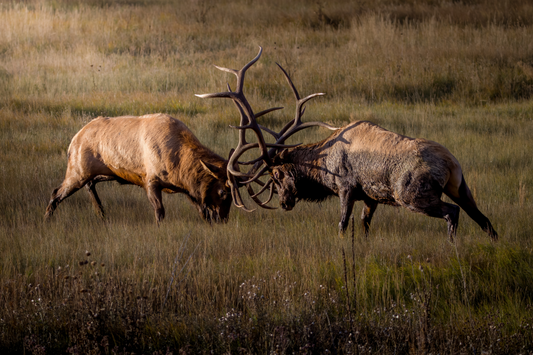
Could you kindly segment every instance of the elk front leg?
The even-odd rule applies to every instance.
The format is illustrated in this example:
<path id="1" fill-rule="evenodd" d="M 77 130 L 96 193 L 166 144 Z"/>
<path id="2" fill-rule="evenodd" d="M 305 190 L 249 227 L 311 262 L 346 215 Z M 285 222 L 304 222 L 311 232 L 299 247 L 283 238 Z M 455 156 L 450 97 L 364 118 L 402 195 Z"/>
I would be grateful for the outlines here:
<path id="1" fill-rule="evenodd" d="M 460 208 L 457 206 L 450 204 L 449 203 L 449 208 L 448 212 L 444 215 L 444 219 L 447 221 L 448 229 L 448 235 L 450 242 L 454 243 L 457 232 L 458 223 Z"/>
<path id="2" fill-rule="evenodd" d="M 341 218 L 339 224 L 339 234 L 342 235 L 347 228 L 349 223 L 349 219 L 352 213 L 353 208 L 355 201 L 353 198 L 353 193 L 351 189 L 346 188 L 341 190 L 339 194 L 340 201 L 341 205 Z"/>
<path id="3" fill-rule="evenodd" d="M 368 237 L 369 233 L 370 224 L 374 213 L 377 207 L 378 203 L 377 201 L 370 199 L 365 199 L 364 202 L 364 206 L 362 210 L 361 219 L 365 237 Z"/>
<path id="4" fill-rule="evenodd" d="M 160 185 L 156 182 L 150 181 L 147 185 L 146 190 L 148 198 L 154 209 L 155 213 L 156 221 L 158 225 L 163 219 L 165 215 L 165 210 L 162 201 L 162 189 Z"/>
<path id="5" fill-rule="evenodd" d="M 424 205 L 423 207 L 413 206 L 408 207 L 413 211 L 424 214 L 431 217 L 441 218 L 446 220 L 448 229 L 448 235 L 450 242 L 454 243 L 457 232 L 458 223 L 460 210 L 459 206 L 438 200 L 438 201 L 428 206 L 426 205 L 424 200 L 420 202 Z"/>

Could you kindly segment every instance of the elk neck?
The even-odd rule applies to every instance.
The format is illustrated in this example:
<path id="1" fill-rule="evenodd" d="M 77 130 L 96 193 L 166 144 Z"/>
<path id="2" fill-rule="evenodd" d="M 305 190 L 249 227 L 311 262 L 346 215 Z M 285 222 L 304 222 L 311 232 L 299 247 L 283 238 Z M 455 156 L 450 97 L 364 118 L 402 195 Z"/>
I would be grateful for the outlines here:
<path id="1" fill-rule="evenodd" d="M 321 154 L 323 142 L 321 142 L 297 147 L 289 150 L 283 160 L 284 165 L 289 173 L 295 178 L 295 182 L 297 193 L 297 198 L 302 200 L 318 202 L 323 200 L 335 194 L 327 185 L 324 178 L 326 173 L 324 166 L 324 155 Z"/>
<path id="2" fill-rule="evenodd" d="M 186 141 L 181 147 L 179 155 L 175 157 L 179 160 L 178 167 L 177 176 L 179 176 L 180 183 L 193 202 L 200 203 L 205 190 L 209 188 L 215 178 L 202 166 L 201 161 L 216 166 L 225 171 L 227 164 L 226 160 L 203 145 L 192 135 L 182 135 L 182 140 Z"/>

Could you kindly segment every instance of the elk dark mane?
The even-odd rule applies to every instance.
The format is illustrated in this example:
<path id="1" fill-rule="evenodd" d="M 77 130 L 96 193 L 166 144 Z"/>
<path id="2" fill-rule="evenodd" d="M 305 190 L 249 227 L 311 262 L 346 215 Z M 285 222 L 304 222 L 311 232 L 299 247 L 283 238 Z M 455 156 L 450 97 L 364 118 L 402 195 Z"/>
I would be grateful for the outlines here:
<path id="1" fill-rule="evenodd" d="M 319 163 L 316 157 L 320 155 L 317 149 L 305 149 L 309 147 L 305 146 L 289 150 L 283 157 L 288 174 L 293 176 L 295 180 L 296 190 L 296 199 L 312 202 L 320 202 L 325 200 L 330 197 L 336 194 L 324 184 L 324 176 L 327 172 Z M 274 159 L 274 164 L 277 162 Z"/>

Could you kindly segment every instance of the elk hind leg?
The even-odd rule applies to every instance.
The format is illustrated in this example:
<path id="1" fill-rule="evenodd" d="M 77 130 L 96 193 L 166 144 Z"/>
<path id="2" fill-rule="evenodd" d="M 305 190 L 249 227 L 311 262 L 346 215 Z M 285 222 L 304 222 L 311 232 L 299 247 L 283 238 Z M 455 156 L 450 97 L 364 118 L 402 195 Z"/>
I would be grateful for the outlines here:
<path id="1" fill-rule="evenodd" d="M 92 203 L 97 215 L 103 220 L 105 220 L 105 212 L 103 206 L 99 197 L 96 190 L 96 184 L 100 182 L 109 181 L 118 181 L 122 184 L 128 184 L 129 182 L 115 176 L 99 175 L 88 181 L 85 186 L 89 194 Z"/>
<path id="2" fill-rule="evenodd" d="M 51 198 L 45 212 L 45 219 L 49 219 L 53 214 L 58 205 L 65 199 L 77 191 L 85 185 L 89 179 L 84 179 L 71 178 L 63 180 L 63 183 L 52 192 Z"/>
<path id="3" fill-rule="evenodd" d="M 85 187 L 89 193 L 90 198 L 93 206 L 98 216 L 103 220 L 105 220 L 105 213 L 100 199 L 97 193 L 96 188 L 96 183 L 99 182 L 93 179 L 88 182 L 85 186 Z"/>
<path id="4" fill-rule="evenodd" d="M 446 186 L 444 192 L 448 196 L 464 210 L 489 236 L 493 241 L 497 241 L 498 235 L 494 229 L 490 221 L 478 208 L 469 188 L 468 187 L 463 176 L 458 190 L 452 186 Z"/>

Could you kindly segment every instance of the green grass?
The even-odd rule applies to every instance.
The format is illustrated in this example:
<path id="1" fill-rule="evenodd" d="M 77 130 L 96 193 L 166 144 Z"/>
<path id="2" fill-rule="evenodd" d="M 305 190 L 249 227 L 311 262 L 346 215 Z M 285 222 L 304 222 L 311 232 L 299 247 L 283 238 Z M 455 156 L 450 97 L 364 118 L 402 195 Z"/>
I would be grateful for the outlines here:
<path id="1" fill-rule="evenodd" d="M 532 195 L 533 77 L 531 8 L 526 1 L 449 3 L 380 1 L 370 4 L 335 2 L 321 5 L 303 1 L 262 4 L 245 1 L 224 2 L 118 1 L 107 3 L 96 1 L 11 1 L 0 5 L 0 346 L 2 353 L 162 353 L 166 351 L 192 353 L 356 353 L 528 353 L 532 351 L 533 293 Z M 252 214 L 233 208 L 227 225 L 207 226 L 183 195 L 165 195 L 166 218 L 158 228 L 143 189 L 111 183 L 98 188 L 108 217 L 104 224 L 95 214 L 84 190 L 62 202 L 49 224 L 42 220 L 51 192 L 64 178 L 68 145 L 75 133 L 97 115 L 111 116 L 166 112 L 181 120 L 209 147 L 224 157 L 238 141 L 237 132 L 227 126 L 238 123 L 235 107 L 227 100 L 201 100 L 193 94 L 222 91 L 236 79 L 213 68 L 213 64 L 238 69 L 256 55 L 259 45 L 264 47 L 263 57 L 247 72 L 245 92 L 255 110 L 284 105 L 285 109 L 260 118 L 261 123 L 279 130 L 294 113 L 294 99 L 275 62 L 287 68 L 302 96 L 317 92 L 327 92 L 307 105 L 305 121 L 321 120 L 339 126 L 354 120 L 370 120 L 390 130 L 413 137 L 424 137 L 442 143 L 457 157 L 480 209 L 489 217 L 501 237 L 495 244 L 462 212 L 456 245 L 448 243 L 445 222 L 386 206 L 378 207 L 368 240 L 364 238 L 358 225 L 343 238 L 338 237 L 339 201 L 336 197 L 319 204 L 299 203 L 292 212 L 258 210 Z M 314 142 L 329 136 L 326 130 L 314 128 L 295 135 L 290 142 Z M 357 222 L 362 204 L 358 202 L 354 214 Z"/>

